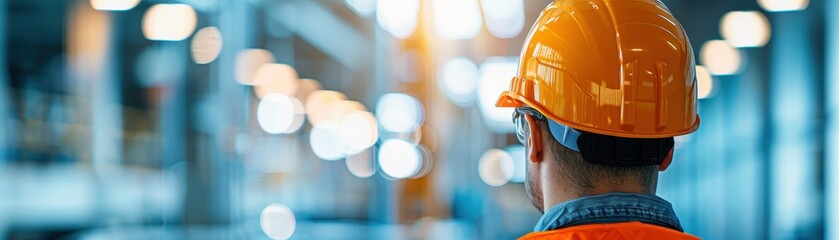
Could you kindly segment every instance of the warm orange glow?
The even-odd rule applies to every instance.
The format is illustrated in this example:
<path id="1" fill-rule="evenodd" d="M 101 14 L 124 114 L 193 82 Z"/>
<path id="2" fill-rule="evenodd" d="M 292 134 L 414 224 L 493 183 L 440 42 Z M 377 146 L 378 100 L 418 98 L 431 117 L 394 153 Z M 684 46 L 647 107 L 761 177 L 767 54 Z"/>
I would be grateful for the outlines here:
<path id="1" fill-rule="evenodd" d="M 197 21 L 197 15 L 193 8 L 185 4 L 156 4 L 147 10 L 143 17 L 142 26 L 142 30 L 145 37 L 150 40 L 167 41 L 178 41 L 183 40 L 189 37 L 195 29 Z"/>
<path id="2" fill-rule="evenodd" d="M 323 89 L 322 88 L 321 84 L 317 81 L 312 79 L 301 79 L 298 84 L 298 87 L 295 96 L 299 99 L 303 100 L 307 99 L 310 94 L 315 91 L 319 90 Z"/>
<path id="3" fill-rule="evenodd" d="M 316 117 L 318 121 L 328 121 L 340 123 L 346 116 L 353 112 L 358 111 L 367 111 L 364 105 L 356 101 L 342 100 L 340 101 L 335 101 L 328 103 L 322 108 L 318 110 L 314 110 L 317 112 Z"/>
<path id="4" fill-rule="evenodd" d="M 713 91 L 714 84 L 713 78 L 709 72 L 705 67 L 701 66 L 696 66 L 697 90 L 698 99 L 702 99 L 710 97 Z"/>
<path id="5" fill-rule="evenodd" d="M 726 41 L 718 40 L 710 40 L 703 45 L 700 51 L 700 58 L 701 62 L 712 75 L 730 75 L 739 73 L 742 63 L 742 57 L 739 51 L 730 45 Z"/>
<path id="6" fill-rule="evenodd" d="M 346 96 L 342 93 L 336 91 L 318 90 L 311 93 L 306 99 L 305 104 L 305 108 L 308 116 L 308 120 L 313 126 L 325 118 L 324 114 L 326 114 L 326 109 L 334 102 L 345 100 Z M 333 121 L 337 124 L 339 121 Z"/>
<path id="7" fill-rule="evenodd" d="M 72 11 L 68 25 L 67 49 L 69 58 L 68 58 L 71 71 L 75 74 L 77 79 L 92 79 L 102 72 L 110 39 L 111 20 L 109 14 L 91 9 L 85 6 L 81 6 L 76 8 Z"/>
<path id="8" fill-rule="evenodd" d="M 721 34 L 728 43 L 735 47 L 761 47 L 767 44 L 771 35 L 771 29 L 767 17 L 758 11 L 732 11 L 723 16 L 720 25 L 720 30 Z"/>
<path id="9" fill-rule="evenodd" d="M 262 98 L 266 95 L 272 93 L 278 93 L 290 96 L 294 95 L 296 92 L 299 84 L 298 75 L 294 68 L 285 64 L 262 64 L 256 72 L 254 78 L 254 91 L 258 98 Z"/>
<path id="10" fill-rule="evenodd" d="M 221 32 L 215 27 L 207 27 L 198 31 L 193 38 L 191 45 L 192 58 L 195 63 L 200 64 L 206 64 L 211 62 L 217 58 L 222 49 L 223 43 Z"/>
<path id="11" fill-rule="evenodd" d="M 241 51 L 237 55 L 234 70 L 235 78 L 238 83 L 245 85 L 255 85 L 255 77 L 257 72 L 262 65 L 272 63 L 275 61 L 272 53 L 263 49 L 246 49 Z"/>

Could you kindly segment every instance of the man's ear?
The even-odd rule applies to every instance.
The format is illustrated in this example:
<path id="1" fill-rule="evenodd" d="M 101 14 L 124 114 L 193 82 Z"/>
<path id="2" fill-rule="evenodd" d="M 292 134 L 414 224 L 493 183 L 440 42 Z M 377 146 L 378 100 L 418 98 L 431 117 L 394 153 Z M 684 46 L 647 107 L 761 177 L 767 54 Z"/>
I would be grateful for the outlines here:
<path id="1" fill-rule="evenodd" d="M 538 123 L 531 115 L 526 115 L 525 118 L 527 122 L 527 126 L 529 129 L 530 138 L 527 141 L 530 151 L 527 157 L 531 162 L 536 163 L 542 161 L 543 146 L 541 126 Z"/>

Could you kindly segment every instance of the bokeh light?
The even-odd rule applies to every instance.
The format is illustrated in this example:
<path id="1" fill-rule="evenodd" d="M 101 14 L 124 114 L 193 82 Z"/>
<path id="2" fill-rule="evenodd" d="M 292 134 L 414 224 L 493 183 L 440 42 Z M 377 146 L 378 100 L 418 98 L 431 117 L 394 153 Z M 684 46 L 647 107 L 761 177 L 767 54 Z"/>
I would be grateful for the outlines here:
<path id="1" fill-rule="evenodd" d="M 262 49 L 246 49 L 239 52 L 236 57 L 236 61 L 234 69 L 235 78 L 238 83 L 245 85 L 254 85 L 257 71 L 265 64 L 274 63 L 275 59 L 274 55 L 269 51 Z"/>
<path id="2" fill-rule="evenodd" d="M 321 121 L 330 121 L 340 123 L 348 115 L 353 112 L 358 111 L 366 111 L 366 107 L 362 104 L 360 102 L 347 100 L 340 100 L 327 103 L 321 110 L 317 112 L 314 117 L 316 122 Z"/>
<path id="3" fill-rule="evenodd" d="M 379 137 L 381 141 L 385 141 L 389 139 L 400 139 L 411 143 L 418 146 L 422 140 L 422 127 L 413 132 L 407 133 L 395 133 L 387 131 L 379 131 Z"/>
<path id="4" fill-rule="evenodd" d="M 272 134 L 292 133 L 300 129 L 303 123 L 304 113 L 303 104 L 296 98 L 277 93 L 271 93 L 262 98 L 259 102 L 257 108 L 257 120 L 261 128 L 265 131 Z"/>
<path id="5" fill-rule="evenodd" d="M 379 165 L 384 173 L 388 176 L 397 179 L 411 178 L 420 172 L 422 165 L 422 155 L 419 149 L 413 143 L 398 139 L 388 139 L 379 147 L 378 158 Z"/>
<path id="6" fill-rule="evenodd" d="M 363 17 L 367 17 L 373 14 L 376 9 L 376 0 L 344 0 L 347 4 L 354 12 Z"/>
<path id="7" fill-rule="evenodd" d="M 742 58 L 740 52 L 725 41 L 719 40 L 712 40 L 705 43 L 702 47 L 700 53 L 700 58 L 701 62 L 712 75 L 730 75 L 739 73 L 742 63 Z"/>
<path id="8" fill-rule="evenodd" d="M 376 108 L 376 113 L 380 126 L 387 131 L 397 133 L 411 133 L 421 126 L 424 120 L 424 112 L 422 104 L 415 97 L 401 93 L 390 93 L 382 96 L 378 101 Z"/>
<path id="9" fill-rule="evenodd" d="M 190 48 L 193 61 L 198 64 L 207 64 L 215 60 L 221 52 L 223 44 L 223 38 L 221 33 L 217 27 L 205 27 L 196 32 L 192 39 Z"/>
<path id="10" fill-rule="evenodd" d="M 317 90 L 310 93 L 305 102 L 305 107 L 307 111 L 308 116 L 308 120 L 310 124 L 315 125 L 323 119 L 325 114 L 329 113 L 328 107 L 334 102 L 345 100 L 346 96 L 342 93 L 336 91 L 322 90 Z M 340 119 L 332 121 L 337 123 Z"/>
<path id="11" fill-rule="evenodd" d="M 804 10 L 808 7 L 810 0 L 757 0 L 758 4 L 767 11 L 772 12 L 798 11 Z"/>
<path id="12" fill-rule="evenodd" d="M 488 185 L 495 187 L 501 186 L 507 183 L 512 179 L 515 169 L 515 164 L 512 156 L 504 150 L 496 149 L 491 149 L 487 151 L 480 157 L 478 169 L 480 178 Z"/>
<path id="13" fill-rule="evenodd" d="M 378 139 L 378 126 L 374 115 L 370 112 L 358 110 L 354 110 L 344 117 L 340 124 L 340 130 L 341 136 L 347 147 L 347 154 L 354 154 L 364 150 L 374 145 Z"/>
<path id="14" fill-rule="evenodd" d="M 720 25 L 721 36 L 731 45 L 735 47 L 761 47 L 767 44 L 771 35 L 771 30 L 768 19 L 763 14 L 758 11 L 732 11 L 723 16 Z"/>
<path id="15" fill-rule="evenodd" d="M 129 10 L 137 6 L 140 0 L 90 0 L 91 7 L 97 10 L 106 11 L 124 11 Z"/>
<path id="16" fill-rule="evenodd" d="M 418 142 L 422 141 L 423 145 L 427 147 L 429 151 L 434 152 L 438 150 L 440 138 L 438 134 L 436 129 L 432 126 L 425 124 L 416 134 L 420 137 Z"/>
<path id="17" fill-rule="evenodd" d="M 496 101 L 502 92 L 508 90 L 510 81 L 516 74 L 517 68 L 516 57 L 490 57 L 480 67 L 480 77 L 478 94 L 479 100 L 479 108 L 484 117 L 485 121 L 492 131 L 499 133 L 508 133 L 514 130 L 513 125 L 510 121 L 513 110 L 512 108 L 499 108 L 495 107 Z"/>
<path id="18" fill-rule="evenodd" d="M 509 146 L 505 149 L 510 156 L 512 157 L 514 165 L 514 170 L 511 177 L 510 182 L 521 183 L 525 181 L 526 167 L 527 162 L 526 161 L 526 153 L 525 149 L 523 145 L 517 144 L 519 145 L 513 145 Z"/>
<path id="19" fill-rule="evenodd" d="M 414 144 L 415 148 L 419 152 L 420 156 L 420 165 L 419 169 L 416 174 L 415 174 L 409 178 L 416 179 L 421 178 L 425 176 L 430 173 L 433 168 L 433 155 L 427 147 L 421 144 Z"/>
<path id="20" fill-rule="evenodd" d="M 476 96 L 479 74 L 478 66 L 470 59 L 465 57 L 457 57 L 448 60 L 439 66 L 437 79 L 438 85 L 442 92 L 455 104 L 462 107 L 468 107 L 473 104 Z"/>
<path id="21" fill-rule="evenodd" d="M 285 205 L 277 203 L 274 203 L 263 209 L 260 216 L 260 226 L 263 232 L 272 239 L 289 239 L 294 233 L 296 226 L 296 220 L 293 211 Z"/>
<path id="22" fill-rule="evenodd" d="M 714 85 L 714 81 L 712 76 L 704 66 L 696 66 L 697 90 L 697 95 L 699 99 L 704 99 L 710 97 L 713 90 Z"/>
<path id="23" fill-rule="evenodd" d="M 322 121 L 313 126 L 309 136 L 310 144 L 314 154 L 321 159 L 331 161 L 338 160 L 344 157 L 346 152 L 347 147 L 341 138 L 340 127 L 339 123 L 330 121 Z"/>
<path id="24" fill-rule="evenodd" d="M 433 10 L 432 12 L 434 21 L 434 26 L 438 34 L 443 38 L 457 40 L 470 39 L 474 37 L 480 32 L 482 24 L 480 11 L 477 0 L 432 0 Z"/>
<path id="25" fill-rule="evenodd" d="M 150 40 L 167 41 L 178 41 L 183 40 L 190 36 L 195 29 L 197 22 L 197 16 L 195 10 L 187 4 L 155 4 L 146 11 L 142 20 L 142 31 L 145 37 Z"/>
<path id="26" fill-rule="evenodd" d="M 298 75 L 295 69 L 289 65 L 283 64 L 270 63 L 268 64 L 264 64 L 257 69 L 253 78 L 254 92 L 259 99 L 270 93 L 278 93 L 291 96 L 296 93 L 299 83 Z"/>
<path id="27" fill-rule="evenodd" d="M 481 2 L 488 31 L 494 36 L 500 38 L 511 38 L 519 35 L 523 29 L 525 24 L 524 0 L 481 0 Z"/>
<path id="28" fill-rule="evenodd" d="M 516 75 L 544 73 L 544 81 L 579 80 L 568 98 L 594 100 L 598 103 L 561 109 L 577 120 L 623 132 L 657 131 L 680 122 L 649 122 L 662 116 L 630 116 L 612 103 L 636 103 L 636 114 L 648 111 L 673 78 L 614 85 L 585 75 L 600 62 L 620 63 L 628 55 L 561 42 L 578 40 L 605 47 L 616 38 L 591 38 L 599 32 L 615 32 L 609 23 L 619 24 L 621 47 L 642 59 L 634 65 L 651 70 L 626 75 L 680 75 L 658 62 L 691 57 L 688 97 L 697 98 L 696 106 L 670 101 L 667 114 L 702 115 L 701 128 L 685 136 L 675 136 L 674 164 L 659 179 L 656 194 L 670 201 L 689 234 L 706 239 L 822 238 L 839 240 L 839 203 L 839 167 L 839 94 L 839 26 L 839 0 L 758 0 L 734 1 L 640 0 L 653 5 L 617 1 L 437 0 L 9 0 L 0 8 L 5 75 L 0 87 L 0 174 L 10 179 L 0 182 L 0 193 L 12 193 L 0 201 L 0 238 L 154 239 L 187 238 L 296 239 L 511 239 L 530 232 L 541 215 L 529 202 L 526 181 L 537 165 L 516 138 L 509 108 L 496 108 L 496 101 Z M 677 50 L 688 43 L 661 40 L 685 32 L 693 40 L 690 52 L 646 51 L 645 44 L 658 41 Z M 526 61 L 553 62 L 552 70 L 518 68 Z M 271 220 L 271 203 L 282 203 L 285 220 Z M 624 112 L 618 116 L 590 115 L 595 108 Z M 561 41 L 553 47 L 531 42 L 540 38 Z M 585 55 L 581 62 L 569 58 L 569 54 Z M 638 25 L 638 20 L 649 17 L 656 21 Z M 558 96 L 533 96 L 544 101 Z"/>
<path id="29" fill-rule="evenodd" d="M 315 91 L 319 90 L 323 89 L 322 88 L 321 84 L 317 81 L 312 79 L 301 79 L 298 83 L 297 92 L 296 90 L 295 96 L 299 99 L 303 100 L 307 99 L 310 94 Z"/>
<path id="30" fill-rule="evenodd" d="M 373 176 L 375 173 L 376 168 L 375 163 L 373 157 L 373 153 L 375 152 L 373 148 L 369 148 L 359 153 L 355 154 L 346 157 L 346 163 L 347 167 L 351 174 L 357 177 L 362 178 L 367 178 Z"/>
<path id="31" fill-rule="evenodd" d="M 393 36 L 400 39 L 404 39 L 410 36 L 415 31 L 417 24 L 420 4 L 419 0 L 381 0 L 377 2 L 376 13 L 378 25 Z"/>

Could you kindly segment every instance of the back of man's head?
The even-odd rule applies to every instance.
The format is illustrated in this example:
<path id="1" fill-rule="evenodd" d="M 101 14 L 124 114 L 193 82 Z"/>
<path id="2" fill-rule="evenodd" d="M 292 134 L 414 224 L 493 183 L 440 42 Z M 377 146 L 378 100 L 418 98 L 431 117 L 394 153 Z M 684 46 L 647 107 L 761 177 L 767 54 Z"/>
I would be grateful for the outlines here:
<path id="1" fill-rule="evenodd" d="M 602 194 L 601 191 L 607 191 L 617 189 L 626 189 L 627 186 L 641 191 L 638 193 L 654 194 L 658 171 L 656 165 L 635 167 L 614 166 L 595 164 L 586 161 L 581 154 L 562 145 L 552 136 L 547 125 L 547 121 L 540 121 L 543 139 L 547 148 L 550 148 L 551 155 L 546 157 L 552 159 L 558 167 L 560 180 L 571 185 L 575 195 L 581 196 L 597 194 Z"/>

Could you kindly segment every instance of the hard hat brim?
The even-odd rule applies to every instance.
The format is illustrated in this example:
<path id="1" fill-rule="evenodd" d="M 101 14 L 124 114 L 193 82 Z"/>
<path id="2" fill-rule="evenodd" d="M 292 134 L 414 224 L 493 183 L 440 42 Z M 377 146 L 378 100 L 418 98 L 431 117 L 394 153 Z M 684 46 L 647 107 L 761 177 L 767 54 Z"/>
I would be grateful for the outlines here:
<path id="1" fill-rule="evenodd" d="M 700 119 L 697 114 L 695 122 L 691 127 L 679 132 L 668 132 L 652 134 L 646 134 L 612 131 L 591 126 L 587 126 L 564 120 L 551 113 L 541 105 L 526 98 L 514 92 L 508 91 L 504 91 L 499 97 L 496 103 L 496 107 L 503 108 L 509 108 L 530 107 L 538 111 L 551 121 L 554 121 L 559 124 L 570 127 L 577 130 L 611 136 L 629 138 L 662 138 L 671 137 L 689 134 L 697 130 L 700 124 Z"/>
<path id="2" fill-rule="evenodd" d="M 500 96 L 497 101 L 495 105 L 496 107 L 503 108 L 515 108 L 522 107 L 525 105 L 522 101 L 518 100 L 514 97 L 513 98 L 514 94 L 509 91 L 504 91 Z"/>

